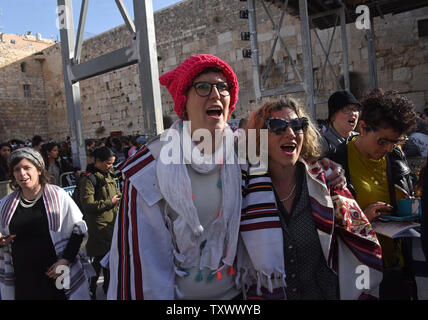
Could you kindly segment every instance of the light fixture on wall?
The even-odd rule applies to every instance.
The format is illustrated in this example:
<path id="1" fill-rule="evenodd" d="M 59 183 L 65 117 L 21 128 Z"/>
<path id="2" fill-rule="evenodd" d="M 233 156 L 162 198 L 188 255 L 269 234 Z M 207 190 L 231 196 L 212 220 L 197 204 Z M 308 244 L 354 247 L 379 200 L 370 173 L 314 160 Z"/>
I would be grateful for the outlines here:
<path id="1" fill-rule="evenodd" d="M 239 13 L 241 19 L 248 19 L 248 10 L 240 10 Z"/>
<path id="2" fill-rule="evenodd" d="M 251 37 L 251 36 L 250 32 L 241 32 L 241 40 L 245 41 L 249 41 Z"/>
<path id="3" fill-rule="evenodd" d="M 242 52 L 243 58 L 251 58 L 252 53 L 251 50 L 252 49 L 243 49 Z"/>

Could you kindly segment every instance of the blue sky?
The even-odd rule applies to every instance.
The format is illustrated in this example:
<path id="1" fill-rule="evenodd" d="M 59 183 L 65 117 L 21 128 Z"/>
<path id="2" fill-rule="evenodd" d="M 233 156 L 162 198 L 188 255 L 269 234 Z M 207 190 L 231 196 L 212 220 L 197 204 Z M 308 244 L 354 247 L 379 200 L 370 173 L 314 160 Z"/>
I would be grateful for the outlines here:
<path id="1" fill-rule="evenodd" d="M 23 34 L 28 31 L 32 31 L 32 34 L 40 33 L 43 38 L 59 40 L 59 32 L 56 26 L 57 14 L 56 8 L 57 4 L 57 0 L 0 0 L 0 32 L 18 34 Z M 85 28 L 85 38 L 101 33 L 124 23 L 121 15 L 114 0 L 90 0 L 89 3 L 86 23 Z M 180 1 L 178 0 L 153 0 L 153 5 L 154 11 L 161 9 Z M 79 19 L 81 0 L 73 0 L 73 16 L 76 27 Z M 127 9 L 133 18 L 133 4 L 132 0 L 123 0 Z"/>

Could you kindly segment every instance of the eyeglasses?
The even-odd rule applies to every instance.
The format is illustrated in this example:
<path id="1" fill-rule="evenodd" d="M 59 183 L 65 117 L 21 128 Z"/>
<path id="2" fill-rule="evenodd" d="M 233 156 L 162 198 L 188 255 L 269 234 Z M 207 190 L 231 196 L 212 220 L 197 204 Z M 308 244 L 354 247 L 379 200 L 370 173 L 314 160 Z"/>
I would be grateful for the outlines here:
<path id="1" fill-rule="evenodd" d="M 393 147 L 395 147 L 400 144 L 402 144 L 406 141 L 408 140 L 407 136 L 400 137 L 400 138 L 396 140 L 392 140 L 385 138 L 379 138 L 377 135 L 375 130 L 371 127 L 368 128 L 373 132 L 373 133 L 377 139 L 377 144 L 380 146 L 384 147 L 388 145 L 393 145 Z"/>
<path id="2" fill-rule="evenodd" d="M 356 113 L 360 113 L 360 107 L 358 106 L 347 106 L 341 109 L 341 111 L 345 114 Z"/>
<path id="3" fill-rule="evenodd" d="M 218 89 L 217 90 L 222 97 L 230 96 L 230 92 L 233 86 L 233 84 L 232 83 L 222 82 L 215 83 L 203 82 L 196 82 L 190 87 L 194 87 L 197 94 L 202 97 L 206 97 L 210 95 L 214 86 Z"/>
<path id="4" fill-rule="evenodd" d="M 307 129 L 309 125 L 308 119 L 306 117 L 298 118 L 288 121 L 284 119 L 280 118 L 276 118 L 274 117 L 266 120 L 265 123 L 269 132 L 279 135 L 284 133 L 287 129 L 290 126 L 294 133 L 303 134 Z"/>

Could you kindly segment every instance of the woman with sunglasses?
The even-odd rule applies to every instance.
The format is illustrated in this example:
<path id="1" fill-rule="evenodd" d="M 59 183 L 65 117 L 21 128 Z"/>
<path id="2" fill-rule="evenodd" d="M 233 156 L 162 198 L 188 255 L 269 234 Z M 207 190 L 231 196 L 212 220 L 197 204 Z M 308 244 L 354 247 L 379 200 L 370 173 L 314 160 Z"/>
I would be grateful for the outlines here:
<path id="1" fill-rule="evenodd" d="M 327 130 L 322 135 L 323 139 L 321 141 L 323 153 L 326 154 L 332 151 L 347 139 L 352 136 L 358 134 L 354 131 L 358 122 L 361 106 L 357 99 L 348 91 L 337 91 L 331 95 L 328 101 L 328 120 L 329 122 Z"/>
<path id="2" fill-rule="evenodd" d="M 381 250 L 372 227 L 347 189 L 334 189 L 325 180 L 326 173 L 317 160 L 321 153 L 321 149 L 318 143 L 318 133 L 301 106 L 292 99 L 288 98 L 280 101 L 267 103 L 251 114 L 247 128 L 249 135 L 251 130 L 256 130 L 258 149 L 264 141 L 260 138 L 262 131 L 267 129 L 267 139 L 269 160 L 267 173 L 261 175 L 251 174 L 251 168 L 244 169 L 244 197 L 240 232 L 243 246 L 247 249 L 248 255 L 238 255 L 238 267 L 244 270 L 242 278 L 248 289 L 247 293 L 248 297 L 283 298 L 294 300 L 360 299 L 376 295 L 381 276 Z M 367 278 L 364 286 L 356 285 L 359 273 L 358 266 L 364 266 Z M 274 270 L 274 276 L 269 276 L 269 270 Z"/>
<path id="3" fill-rule="evenodd" d="M 340 145 L 329 157 L 344 166 L 348 183 L 348 187 L 356 199 L 369 221 L 375 221 L 383 215 L 391 214 L 397 207 L 397 200 L 414 195 L 410 169 L 404 155 L 398 146 L 406 141 L 405 135 L 416 123 L 416 115 L 412 103 L 405 97 L 394 92 L 377 89 L 370 93 L 362 102 L 362 113 L 359 126 L 360 134 L 352 139 Z M 384 279 L 380 287 L 380 299 L 411 299 L 414 279 L 410 271 L 409 241 L 403 238 L 393 239 L 378 235 L 382 247 L 384 267 Z"/>

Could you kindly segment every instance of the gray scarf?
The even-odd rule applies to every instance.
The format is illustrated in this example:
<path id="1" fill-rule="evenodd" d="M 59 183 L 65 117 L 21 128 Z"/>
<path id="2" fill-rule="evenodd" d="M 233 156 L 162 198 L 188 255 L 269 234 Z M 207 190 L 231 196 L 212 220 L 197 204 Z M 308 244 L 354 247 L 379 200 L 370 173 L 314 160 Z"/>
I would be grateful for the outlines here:
<path id="1" fill-rule="evenodd" d="M 34 163 L 40 168 L 45 168 L 45 164 L 42 155 L 36 150 L 32 148 L 26 147 L 22 148 L 20 148 L 15 150 L 9 155 L 8 160 L 8 165 L 10 169 L 12 161 L 17 158 L 24 158 L 29 160 Z"/>

